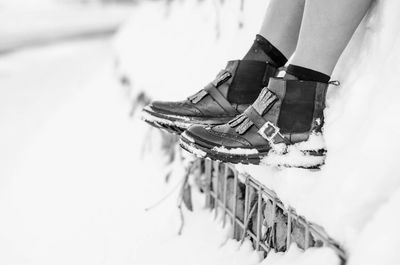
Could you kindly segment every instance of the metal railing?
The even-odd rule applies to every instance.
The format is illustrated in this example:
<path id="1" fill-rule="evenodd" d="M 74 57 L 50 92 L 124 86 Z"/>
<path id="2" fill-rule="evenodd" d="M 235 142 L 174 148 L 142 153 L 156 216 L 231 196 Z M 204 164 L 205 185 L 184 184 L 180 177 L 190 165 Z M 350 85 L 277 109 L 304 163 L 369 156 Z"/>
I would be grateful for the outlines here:
<path id="1" fill-rule="evenodd" d="M 242 241 L 246 238 L 250 239 L 255 250 L 263 252 L 265 258 L 270 251 L 281 252 L 287 251 L 292 243 L 296 243 L 300 248 L 304 250 L 311 247 L 321 247 L 323 246 L 332 248 L 342 261 L 342 264 L 346 264 L 347 254 L 343 248 L 325 232 L 323 228 L 309 221 L 305 218 L 297 214 L 294 209 L 290 207 L 286 207 L 274 192 L 248 174 L 243 174 L 238 172 L 233 165 L 222 163 L 208 159 L 198 159 L 194 162 L 194 166 L 201 169 L 198 179 L 198 183 L 205 194 L 206 206 L 211 209 L 213 209 L 216 216 L 222 211 L 223 225 L 225 226 L 228 220 L 233 228 L 233 238 Z"/>

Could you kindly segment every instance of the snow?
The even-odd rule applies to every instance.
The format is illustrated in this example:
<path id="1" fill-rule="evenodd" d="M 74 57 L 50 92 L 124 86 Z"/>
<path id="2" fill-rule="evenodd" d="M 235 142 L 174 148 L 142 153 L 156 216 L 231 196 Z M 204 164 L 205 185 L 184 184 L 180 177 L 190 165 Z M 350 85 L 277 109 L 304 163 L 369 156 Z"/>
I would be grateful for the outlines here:
<path id="1" fill-rule="evenodd" d="M 197 157 L 202 158 L 206 157 L 206 152 L 194 147 L 192 144 L 184 142 L 185 141 L 180 140 L 180 144 L 186 148 L 191 153 Z"/>
<path id="2" fill-rule="evenodd" d="M 341 82 L 341 87 L 331 86 L 328 92 L 326 115 L 326 123 L 324 127 L 325 142 L 328 152 L 325 164 L 319 172 L 300 169 L 279 169 L 271 167 L 244 166 L 244 169 L 277 193 L 284 201 L 310 220 L 321 225 L 350 252 L 349 265 L 380 263 L 385 264 L 398 264 L 400 260 L 396 251 L 400 229 L 395 222 L 400 216 L 397 210 L 399 206 L 398 193 L 400 186 L 398 159 L 400 123 L 397 117 L 400 112 L 398 101 L 399 91 L 396 78 L 400 68 L 399 21 L 400 2 L 395 0 L 379 0 L 374 2 L 371 11 L 362 23 L 342 57 L 332 78 Z M 227 60 L 241 58 L 258 31 L 267 1 L 244 1 L 244 12 L 240 13 L 240 1 L 203 1 L 188 0 L 183 2 L 174 1 L 168 5 L 157 3 L 147 3 L 138 8 L 116 40 L 120 62 L 120 72 L 129 77 L 133 86 L 133 94 L 144 91 L 153 99 L 178 100 L 199 90 L 222 68 Z M 283 261 L 272 260 L 271 264 L 287 264 Z M 237 26 L 243 22 L 243 29 Z M 314 254 L 308 254 L 311 260 Z"/>
<path id="3" fill-rule="evenodd" d="M 0 61 L 0 80 L 1 84 L 0 95 L 0 103 L 1 107 L 0 116 L 1 123 L 0 138 L 0 160 L 4 162 L 0 169 L 0 175 L 4 175 L 6 170 L 16 159 L 20 152 L 45 125 L 48 119 L 53 116 L 54 111 L 65 105 L 81 91 L 83 85 L 96 76 L 93 70 L 99 65 L 112 60 L 109 50 L 109 42 L 87 41 L 74 46 L 67 43 L 60 44 L 55 47 L 47 47 L 45 57 L 42 49 L 29 50 L 2 57 Z M 76 58 L 85 57 L 85 64 L 78 64 Z M 50 72 L 52 78 L 48 77 Z M 12 141 L 9 139 L 17 139 Z"/>
<path id="4" fill-rule="evenodd" d="M 10 52 L 19 48 L 35 45 L 41 45 L 57 41 L 61 39 L 71 39 L 86 36 L 104 36 L 116 31 L 118 27 L 132 12 L 132 6 L 126 5 L 101 5 L 91 4 L 82 5 L 78 0 L 74 1 L 52 0 L 0 0 L 0 53 Z"/>
<path id="5" fill-rule="evenodd" d="M 305 154 L 299 150 L 295 148 L 289 148 L 288 152 L 283 154 L 271 151 L 266 157 L 262 159 L 261 164 L 268 166 L 284 166 L 291 167 L 310 168 L 324 164 L 324 160 L 325 160 L 323 156 L 314 156 Z M 248 170 L 243 170 L 246 171 Z"/>
<path id="6" fill-rule="evenodd" d="M 295 264 L 299 265 L 316 264 L 321 264 L 321 261 L 323 261 L 323 264 L 329 265 L 338 264 L 339 261 L 336 255 L 332 250 L 328 249 L 310 249 L 304 252 L 298 249 L 296 246 L 292 245 L 288 252 L 283 254 L 284 253 L 272 253 L 260 264 L 265 265 L 271 265 L 269 264 L 278 265 Z"/>
<path id="7" fill-rule="evenodd" d="M 0 169 L 0 264 L 168 264 L 257 264 L 260 260 L 247 241 L 243 246 L 229 239 L 230 227 L 222 228 L 220 218 L 214 219 L 213 214 L 204 209 L 204 196 L 193 190 L 195 213 L 185 211 L 185 223 L 182 236 L 177 236 L 181 223 L 177 203 L 179 192 L 176 188 L 182 182 L 183 168 L 175 167 L 166 184 L 166 177 L 169 170 L 167 150 L 161 148 L 162 136 L 158 130 L 151 129 L 136 116 L 131 119 L 129 115 L 131 107 L 125 90 L 117 81 L 114 70 L 114 59 L 109 40 L 102 39 L 71 42 L 21 51 L 2 57 L 0 68 L 1 97 L 0 114 L 1 127 L 0 134 L 0 157 L 2 162 Z M 158 206 L 153 207 L 158 200 L 163 198 L 169 194 Z"/>
<path id="8" fill-rule="evenodd" d="M 246 155 L 257 154 L 258 152 L 258 150 L 257 149 L 253 149 L 235 148 L 231 148 L 229 149 L 223 146 L 219 147 L 220 146 L 217 146 L 211 149 L 214 151 L 215 151 L 227 154 L 248 154 Z"/>
<path id="9" fill-rule="evenodd" d="M 2 69 L 7 69 L 9 75 L 6 80 L 10 87 L 3 87 L 2 96 L 10 101 L 9 106 L 2 105 L 2 113 L 7 107 L 9 116 L 1 115 L 2 127 L 9 131 L 7 137 L 9 148 L 0 150 L 3 159 L 10 152 L 14 152 L 12 163 L 6 169 L 2 166 L 0 197 L 0 210 L 2 214 L 0 221 L 0 264 L 187 264 L 188 260 L 195 260 L 190 264 L 258 264 L 259 256 L 252 251 L 248 243 L 239 248 L 238 243 L 228 239 L 229 227 L 222 229 L 219 219 L 214 220 L 213 215 L 203 208 L 203 197 L 194 190 L 196 213 L 185 212 L 185 223 L 183 236 L 178 236 L 180 221 L 177 203 L 179 192 L 175 191 L 159 205 L 148 211 L 146 209 L 172 190 L 182 179 L 183 169 L 176 168 L 166 185 L 165 181 L 167 156 L 160 148 L 161 134 L 156 130 L 151 130 L 137 117 L 129 118 L 130 103 L 114 75 L 113 59 L 109 43 L 102 41 L 82 41 L 50 47 L 30 50 L 5 57 Z M 21 94 L 30 90 L 36 92 L 21 102 L 14 89 L 19 89 Z M 29 86 L 20 84 L 25 76 Z M 46 82 L 42 82 L 45 71 L 48 75 Z M 148 143 L 151 138 L 151 145 L 143 147 L 143 143 Z M 18 108 L 24 115 L 14 113 Z M 29 119 L 40 124 L 36 127 Z M 35 62 L 36 68 L 30 67 Z"/>
<path id="10" fill-rule="evenodd" d="M 188 128 L 190 125 L 191 124 L 185 121 L 189 121 L 189 119 L 185 117 L 178 116 L 172 115 L 167 115 L 171 118 L 175 118 L 179 120 L 177 120 L 173 121 L 154 116 L 145 111 L 142 111 L 140 115 L 142 120 L 147 121 L 154 123 L 154 122 L 157 123 L 167 125 L 175 126 L 181 128 Z M 147 109 L 151 111 L 151 109 L 147 107 L 146 107 L 142 109 Z"/>
<path id="11" fill-rule="evenodd" d="M 260 23 L 267 1 L 256 0 L 244 2 L 244 13 L 240 13 L 240 0 L 227 1 L 222 5 L 217 1 L 181 1 L 144 3 L 134 11 L 129 23 L 122 30 L 115 41 L 119 62 L 118 72 L 129 76 L 134 91 L 124 91 L 115 75 L 113 52 L 107 39 L 71 42 L 41 48 L 31 49 L 2 57 L 0 64 L 0 160 L 0 264 L 239 264 L 285 265 L 290 264 L 339 264 L 331 249 L 310 249 L 304 252 L 292 246 L 287 254 L 271 253 L 263 262 L 247 241 L 243 246 L 229 239 L 230 227 L 222 228 L 220 218 L 215 219 L 203 206 L 204 197 L 193 189 L 195 212 L 184 211 L 183 235 L 178 236 L 181 221 L 177 203 L 184 170 L 178 162 L 168 165 L 171 150 L 164 146 L 164 134 L 150 128 L 136 116 L 129 117 L 131 99 L 144 90 L 152 98 L 177 100 L 192 94 L 208 82 L 229 59 L 240 58 L 252 41 Z M 400 184 L 397 153 L 400 147 L 396 137 L 400 132 L 397 78 L 400 56 L 398 13 L 400 2 L 393 0 L 379 0 L 358 31 L 335 72 L 333 79 L 340 79 L 342 87 L 330 87 L 324 132 L 328 154 L 325 166 L 319 171 L 247 166 L 240 166 L 277 193 L 284 203 L 295 207 L 298 213 L 321 225 L 350 252 L 349 264 L 399 264 L 399 225 Z M 34 9 L 58 9 L 46 0 L 36 0 L 25 6 Z M 11 9 L 26 5 L 20 0 L 13 2 L 0 1 L 0 6 Z M 119 15 L 110 15 L 111 22 Z"/>

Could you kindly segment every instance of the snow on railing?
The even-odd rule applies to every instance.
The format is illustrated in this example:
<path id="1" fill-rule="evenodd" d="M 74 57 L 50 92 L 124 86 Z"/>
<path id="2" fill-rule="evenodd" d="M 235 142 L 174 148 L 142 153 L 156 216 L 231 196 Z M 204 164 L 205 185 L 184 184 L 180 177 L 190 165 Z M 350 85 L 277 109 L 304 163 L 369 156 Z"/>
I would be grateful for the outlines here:
<path id="1" fill-rule="evenodd" d="M 233 228 L 233 238 L 243 242 L 246 238 L 250 239 L 255 250 L 263 252 L 265 258 L 271 250 L 278 252 L 283 252 L 287 251 L 292 243 L 296 243 L 298 247 L 304 250 L 313 247 L 329 247 L 334 250 L 341 260 L 343 265 L 346 263 L 347 255 L 346 251 L 334 240 L 325 232 L 323 228 L 309 221 L 305 218 L 297 214 L 293 208 L 285 206 L 275 193 L 260 183 L 250 175 L 246 173 L 239 173 L 233 165 L 223 163 L 206 159 L 198 159 L 191 165 L 191 172 L 198 170 L 199 174 L 196 174 L 196 182 L 205 195 L 206 207 L 213 209 L 216 216 L 222 211 L 223 225 L 225 226 L 228 220 Z"/>

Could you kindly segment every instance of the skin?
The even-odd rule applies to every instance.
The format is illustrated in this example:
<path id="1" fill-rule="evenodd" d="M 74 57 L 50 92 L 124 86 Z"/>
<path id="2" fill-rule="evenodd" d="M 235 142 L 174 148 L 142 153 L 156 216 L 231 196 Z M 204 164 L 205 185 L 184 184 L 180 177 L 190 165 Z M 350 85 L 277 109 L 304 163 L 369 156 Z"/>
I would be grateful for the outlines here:
<path id="1" fill-rule="evenodd" d="M 278 49 L 284 54 L 286 58 L 290 58 L 295 50 L 299 36 L 300 28 L 304 10 L 305 0 L 271 0 L 270 2 L 259 34 L 268 40 Z"/>
<path id="2" fill-rule="evenodd" d="M 294 54 L 290 63 L 296 65 L 312 69 L 321 72 L 330 76 L 340 56 L 350 40 L 353 34 L 371 5 L 372 0 L 306 0 L 305 5 L 303 18 L 301 25 L 299 37 Z"/>

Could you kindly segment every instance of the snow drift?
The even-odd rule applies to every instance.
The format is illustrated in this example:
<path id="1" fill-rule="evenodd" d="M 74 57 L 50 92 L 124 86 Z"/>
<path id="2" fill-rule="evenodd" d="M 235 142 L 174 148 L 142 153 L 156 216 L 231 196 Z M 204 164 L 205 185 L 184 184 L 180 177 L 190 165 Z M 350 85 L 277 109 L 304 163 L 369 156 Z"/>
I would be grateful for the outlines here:
<path id="1" fill-rule="evenodd" d="M 400 25 L 399 20 L 400 2 L 395 0 L 377 0 L 354 36 L 335 70 L 333 78 L 341 81 L 341 87 L 331 87 L 328 96 L 324 131 L 328 153 L 326 164 L 321 171 L 313 172 L 297 169 L 279 169 L 264 167 L 244 166 L 240 169 L 247 171 L 278 193 L 283 200 L 313 221 L 322 225 L 347 248 L 350 254 L 349 264 L 366 264 L 372 261 L 389 264 L 399 264 L 400 254 L 396 249 L 399 243 L 400 228 L 396 224 L 400 217 L 397 210 L 400 204 L 400 172 L 397 155 L 400 145 L 396 138 L 400 133 L 400 120 L 396 117 L 400 112 L 398 101 L 399 91 L 396 79 L 400 69 Z M 224 65 L 226 60 L 241 58 L 258 31 L 267 3 L 261 0 L 245 1 L 242 9 L 240 0 L 220 2 L 208 0 L 204 1 L 187 0 L 182 1 L 147 3 L 139 7 L 116 41 L 121 72 L 131 80 L 133 97 L 144 90 L 151 98 L 180 100 L 202 88 Z"/>

